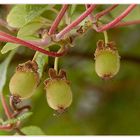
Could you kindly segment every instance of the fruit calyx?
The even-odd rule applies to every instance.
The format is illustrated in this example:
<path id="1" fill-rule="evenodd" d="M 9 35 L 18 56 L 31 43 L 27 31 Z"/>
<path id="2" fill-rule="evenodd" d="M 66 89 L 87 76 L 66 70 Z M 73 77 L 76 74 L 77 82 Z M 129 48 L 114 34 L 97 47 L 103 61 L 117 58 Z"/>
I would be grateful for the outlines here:
<path id="1" fill-rule="evenodd" d="M 36 62 L 37 61 L 32 61 L 30 60 L 22 64 L 19 64 L 16 69 L 16 71 L 27 72 L 33 72 L 37 73 L 38 67 L 38 66 Z"/>
<path id="2" fill-rule="evenodd" d="M 36 78 L 36 80 L 38 84 L 37 84 L 38 86 L 40 79 L 39 81 L 38 67 L 38 63 L 37 65 L 36 61 L 32 60 L 33 61 L 30 60 L 26 62 L 18 65 L 16 68 L 16 72 L 33 72 Z"/>
<path id="3" fill-rule="evenodd" d="M 118 53 L 118 50 L 117 50 L 115 42 L 112 41 L 107 43 L 106 45 L 105 42 L 103 40 L 99 40 L 97 43 L 97 47 L 94 55 L 95 55 L 95 59 L 96 61 L 96 57 L 102 53 L 102 51 L 110 51 L 114 54 Z"/>
<path id="4" fill-rule="evenodd" d="M 51 80 L 63 80 L 68 84 L 70 84 L 70 81 L 67 80 L 66 72 L 64 70 L 60 69 L 58 74 L 55 69 L 51 68 L 50 68 L 48 72 L 50 79 L 49 77 L 46 81 L 45 79 L 45 83 L 44 81 L 46 88 L 48 84 Z"/>

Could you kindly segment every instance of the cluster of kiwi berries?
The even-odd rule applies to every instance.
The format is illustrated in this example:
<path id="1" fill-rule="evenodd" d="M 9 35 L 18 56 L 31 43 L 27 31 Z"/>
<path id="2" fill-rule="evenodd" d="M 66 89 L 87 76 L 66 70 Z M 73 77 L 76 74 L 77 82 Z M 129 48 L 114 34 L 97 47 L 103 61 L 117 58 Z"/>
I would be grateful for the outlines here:
<path id="1" fill-rule="evenodd" d="M 61 113 L 67 108 L 69 107 L 72 101 L 72 94 L 71 89 L 69 85 L 69 82 L 66 77 L 66 72 L 62 70 L 58 71 L 60 72 L 58 74 L 54 69 L 50 68 L 49 70 L 49 74 L 50 78 L 46 80 L 45 81 L 44 83 L 45 85 L 47 101 L 49 106 L 58 112 Z M 12 95 L 22 100 L 25 99 L 30 98 L 33 94 L 39 84 L 40 80 L 39 79 L 39 75 L 37 71 L 38 69 L 37 63 L 34 61 L 28 61 L 26 62 L 18 65 L 16 69 L 16 71 L 12 77 L 9 84 L 9 88 Z"/>
<path id="2" fill-rule="evenodd" d="M 54 69 L 50 68 L 48 74 L 49 72 L 49 79 L 48 79 L 44 82 L 46 91 L 46 95 L 48 104 L 51 108 L 59 112 L 62 112 L 71 105 L 72 101 L 72 92 L 70 87 L 70 83 L 67 79 L 66 73 L 64 70 L 60 70 L 58 74 Z M 39 84 L 39 75 L 37 71 L 38 69 L 37 63 L 34 61 L 28 61 L 28 62 L 21 64 L 18 65 L 15 72 L 10 81 L 9 88 L 12 95 L 12 96 L 16 96 L 20 98 L 21 99 L 25 99 L 31 97 Z M 106 44 L 101 40 L 99 40 L 97 44 L 97 48 L 95 52 L 95 70 L 98 76 L 102 78 L 103 79 L 107 79 L 111 78 L 116 75 L 119 70 L 120 66 L 120 58 L 117 50 L 113 42 L 110 42 Z"/>

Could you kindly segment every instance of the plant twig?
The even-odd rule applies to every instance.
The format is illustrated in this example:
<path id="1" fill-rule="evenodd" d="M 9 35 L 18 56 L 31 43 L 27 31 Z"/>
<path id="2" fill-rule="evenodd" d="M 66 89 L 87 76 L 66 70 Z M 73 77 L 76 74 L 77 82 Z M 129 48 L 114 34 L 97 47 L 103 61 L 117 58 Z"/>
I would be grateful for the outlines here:
<path id="1" fill-rule="evenodd" d="M 2 36 L 0 36 L 0 41 L 3 42 L 9 42 L 14 43 L 16 42 L 12 40 L 4 37 Z"/>
<path id="2" fill-rule="evenodd" d="M 2 40 L 0 41 L 12 42 L 13 43 L 20 44 L 33 50 L 38 51 L 45 54 L 49 56 L 55 57 L 59 57 L 64 55 L 65 54 L 65 50 L 59 53 L 55 52 L 51 52 L 46 50 L 42 48 L 32 44 L 27 41 L 25 41 L 16 37 L 13 36 L 4 32 L 0 31 L 0 36 L 5 37 L 5 39 L 7 39 L 7 41 L 5 40 L 0 39 Z"/>
<path id="3" fill-rule="evenodd" d="M 4 126 L 0 125 L 0 130 L 7 131 L 11 131 L 13 128 L 12 129 L 11 125 L 8 125 Z"/>
<path id="4" fill-rule="evenodd" d="M 94 19 L 93 15 L 91 14 L 89 14 L 89 17 L 90 21 L 93 21 Z M 91 6 L 89 4 L 85 4 L 86 9 L 87 9 Z"/>
<path id="5" fill-rule="evenodd" d="M 63 36 L 75 27 L 82 21 L 94 10 L 95 6 L 96 5 L 91 5 L 87 10 L 74 21 L 70 24 L 67 26 L 61 31 L 57 34 L 56 35 L 56 40 L 60 40 Z"/>
<path id="6" fill-rule="evenodd" d="M 3 93 L 0 93 L 0 96 L 3 107 L 6 115 L 8 119 L 10 119 L 12 115 L 11 111 L 10 111 L 5 99 Z"/>
<path id="7" fill-rule="evenodd" d="M 115 28 L 118 27 L 116 28 L 121 27 L 132 25 L 140 24 L 140 20 L 133 20 L 135 21 L 130 21 L 122 23 L 119 23 L 117 24 L 113 27 L 111 28 Z"/>
<path id="8" fill-rule="evenodd" d="M 98 32 L 102 32 L 111 28 L 112 28 L 117 24 L 125 17 L 136 7 L 136 4 L 132 4 L 129 6 L 128 7 L 123 13 L 120 14 L 122 15 L 120 15 L 112 21 L 105 25 L 102 25 L 104 26 L 97 28 L 99 27 L 95 28 L 94 26 L 94 29 Z"/>
<path id="9" fill-rule="evenodd" d="M 118 4 L 115 4 L 111 6 L 104 10 L 100 12 L 95 15 L 95 18 L 98 19 L 107 14 L 118 6 Z"/>
<path id="10" fill-rule="evenodd" d="M 68 5 L 66 4 L 64 4 L 61 9 L 58 15 L 54 21 L 48 33 L 50 35 L 55 33 L 56 29 L 64 15 L 68 7 Z"/>
<path id="11" fill-rule="evenodd" d="M 26 42 L 28 42 L 34 45 L 39 46 L 45 46 L 49 44 L 51 41 L 51 39 L 48 35 L 48 38 L 45 38 L 45 40 L 34 41 L 30 40 Z M 2 36 L 0 36 L 0 40 L 6 42 L 16 43 L 16 41 L 14 41 L 6 37 Z M 25 41 L 26 41 L 26 40 L 25 39 Z"/>

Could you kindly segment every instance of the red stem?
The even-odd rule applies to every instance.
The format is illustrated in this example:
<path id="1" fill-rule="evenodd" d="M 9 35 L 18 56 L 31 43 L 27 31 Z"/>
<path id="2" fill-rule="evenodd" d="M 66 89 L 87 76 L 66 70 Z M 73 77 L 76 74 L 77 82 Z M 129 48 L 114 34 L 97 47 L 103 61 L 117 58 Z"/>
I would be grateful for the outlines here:
<path id="1" fill-rule="evenodd" d="M 11 131 L 13 129 L 12 126 L 13 125 L 3 126 L 0 125 L 0 130 L 7 131 Z"/>
<path id="2" fill-rule="evenodd" d="M 94 19 L 94 18 L 92 14 L 89 14 L 89 18 L 92 22 Z M 86 9 L 88 9 L 90 6 L 90 4 L 85 4 Z"/>
<path id="3" fill-rule="evenodd" d="M 117 4 L 115 4 L 102 11 L 95 15 L 95 18 L 98 19 L 107 14 L 119 5 Z"/>
<path id="4" fill-rule="evenodd" d="M 89 8 L 80 16 L 74 21 L 66 27 L 56 35 L 56 39 L 60 40 L 58 39 L 60 39 L 67 33 L 75 27 L 82 21 L 94 10 L 95 6 L 96 5 L 91 5 L 90 8 Z"/>
<path id="5" fill-rule="evenodd" d="M 15 42 L 7 38 L 3 37 L 0 36 L 0 41 L 4 42 L 8 42 L 15 43 Z"/>
<path id="6" fill-rule="evenodd" d="M 51 41 L 51 39 L 49 37 L 44 40 L 38 41 L 30 41 L 32 40 L 28 41 L 27 42 L 37 46 L 44 46 L 48 45 Z M 6 37 L 2 36 L 0 36 L 0 40 L 6 42 L 16 43 L 16 41 L 14 41 Z"/>
<path id="7" fill-rule="evenodd" d="M 5 99 L 3 93 L 0 93 L 0 96 L 2 104 L 3 107 L 6 115 L 8 119 L 10 119 L 12 115 L 7 104 Z"/>
<path id="8" fill-rule="evenodd" d="M 7 39 L 7 41 L 5 40 L 2 41 L 10 42 L 18 44 L 20 44 L 33 50 L 38 51 L 45 54 L 49 56 L 55 57 L 59 57 L 64 55 L 65 53 L 65 49 L 64 51 L 59 53 L 55 52 L 51 52 L 39 47 L 28 42 L 13 36 L 4 32 L 0 31 L 0 36 L 5 37 L 3 38 Z"/>
<path id="9" fill-rule="evenodd" d="M 34 45 L 39 46 L 44 46 L 48 45 L 51 41 L 51 38 L 49 36 L 43 40 L 37 41 L 33 41 L 31 40 L 29 41 L 30 40 L 26 41 Z"/>
<path id="10" fill-rule="evenodd" d="M 119 23 L 117 24 L 112 28 L 117 27 L 122 27 L 131 25 L 140 24 L 140 20 L 133 20 L 135 21 L 130 21 L 122 23 Z"/>
<path id="11" fill-rule="evenodd" d="M 48 33 L 50 35 L 55 33 L 56 29 L 59 24 L 65 13 L 68 8 L 68 5 L 66 4 L 64 5 L 63 5 L 58 15 L 55 19 Z"/>
<path id="12" fill-rule="evenodd" d="M 136 4 L 132 4 L 129 6 L 128 7 L 123 13 L 120 13 L 122 14 L 109 23 L 99 28 L 97 27 L 98 28 L 93 28 L 98 32 L 102 32 L 111 28 L 112 28 L 118 23 L 132 11 L 136 6 Z"/>

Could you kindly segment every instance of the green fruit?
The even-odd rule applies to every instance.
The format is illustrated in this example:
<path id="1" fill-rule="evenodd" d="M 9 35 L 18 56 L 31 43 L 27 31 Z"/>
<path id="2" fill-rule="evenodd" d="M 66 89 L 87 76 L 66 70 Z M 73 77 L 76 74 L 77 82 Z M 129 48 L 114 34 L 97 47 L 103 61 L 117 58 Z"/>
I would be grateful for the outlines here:
<path id="1" fill-rule="evenodd" d="M 10 89 L 11 94 L 15 96 L 18 96 L 23 99 L 26 98 L 28 98 L 32 96 L 36 87 L 37 87 L 37 83 L 35 74 L 32 72 L 16 72 L 12 77 L 10 81 L 9 87 Z"/>
<path id="2" fill-rule="evenodd" d="M 104 47 L 104 48 L 99 50 L 99 48 L 95 53 L 95 70 L 98 76 L 102 78 L 103 79 L 107 79 L 111 78 L 117 74 L 120 68 L 120 57 L 117 50 L 114 50 L 108 47 Z"/>
<path id="3" fill-rule="evenodd" d="M 10 80 L 9 87 L 10 91 L 13 96 L 16 96 L 20 98 L 21 99 L 23 99 L 28 98 L 32 96 L 37 86 L 39 81 L 39 77 L 37 71 L 36 73 L 37 68 L 37 64 L 35 62 L 29 61 L 23 64 L 19 64 L 16 70 L 16 71 Z"/>
<path id="4" fill-rule="evenodd" d="M 47 82 L 46 89 L 46 94 L 48 105 L 53 109 L 59 111 L 57 112 L 62 112 L 71 105 L 72 101 L 72 92 L 70 87 L 68 83 L 64 80 L 56 79 L 52 79 L 54 80 L 50 80 Z"/>

